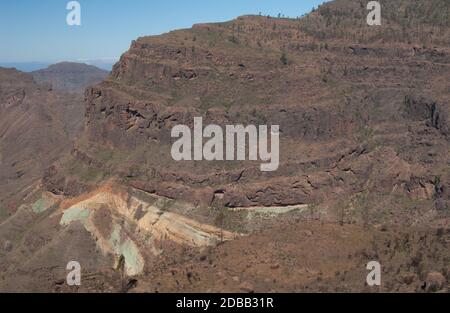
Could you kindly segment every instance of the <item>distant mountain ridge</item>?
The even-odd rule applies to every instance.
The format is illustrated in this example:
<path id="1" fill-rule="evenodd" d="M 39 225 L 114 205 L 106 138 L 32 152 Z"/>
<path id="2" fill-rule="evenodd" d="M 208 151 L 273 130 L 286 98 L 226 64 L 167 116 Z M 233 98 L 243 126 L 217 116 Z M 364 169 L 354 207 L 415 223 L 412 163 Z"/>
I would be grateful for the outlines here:
<path id="1" fill-rule="evenodd" d="M 28 73 L 34 71 L 40 70 L 46 68 L 51 65 L 51 63 L 45 62 L 1 62 L 0 65 L 1 68 L 13 68 L 19 71 Z"/>
<path id="2" fill-rule="evenodd" d="M 46 69 L 48 67 L 53 64 L 59 63 L 61 62 L 47 62 L 44 61 L 40 62 L 0 62 L 0 67 L 5 68 L 14 68 L 20 71 L 28 73 L 35 71 Z M 111 71 L 113 66 L 118 60 L 114 58 L 110 58 L 106 59 L 91 59 L 72 61 L 75 63 L 80 63 L 94 66 L 103 70 L 107 71 Z"/>
<path id="3" fill-rule="evenodd" d="M 48 66 L 48 68 L 31 72 L 32 75 L 35 81 L 40 84 L 50 84 L 52 88 L 59 91 L 82 92 L 87 87 L 101 82 L 108 76 L 109 72 L 98 68 L 94 66 L 81 63 L 67 62 L 63 62 Z"/>

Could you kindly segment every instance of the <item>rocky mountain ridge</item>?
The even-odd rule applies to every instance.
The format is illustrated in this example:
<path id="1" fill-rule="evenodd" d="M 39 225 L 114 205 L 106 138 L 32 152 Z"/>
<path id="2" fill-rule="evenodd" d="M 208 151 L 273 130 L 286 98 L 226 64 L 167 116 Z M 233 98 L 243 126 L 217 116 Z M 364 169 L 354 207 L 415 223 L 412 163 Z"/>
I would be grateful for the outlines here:
<path id="1" fill-rule="evenodd" d="M 449 94 L 450 60 L 448 14 L 450 5 L 446 0 L 415 1 L 397 0 L 383 1 L 383 24 L 379 27 L 367 26 L 365 0 L 337 0 L 324 4 L 302 19 L 286 19 L 257 16 L 244 16 L 225 23 L 203 24 L 157 36 L 138 38 L 121 58 L 108 78 L 85 91 L 85 129 L 70 150 L 45 170 L 41 186 L 26 191 L 16 210 L 2 220 L 0 232 L 4 247 L 0 290 L 18 290 L 85 291 L 143 291 L 296 292 L 309 291 L 428 292 L 449 290 L 450 196 Z M 206 124 L 280 125 L 280 168 L 267 174 L 260 171 L 258 162 L 176 162 L 170 157 L 171 129 L 180 123 L 192 127 L 193 118 L 201 116 Z M 80 288 L 71 288 L 64 284 L 66 261 L 75 259 L 82 262 L 86 279 Z M 367 261 L 379 260 L 383 265 L 383 285 L 372 289 L 365 285 Z M 21 100 L 22 92 L 8 94 L 5 107 Z M 125 266 L 121 271 L 117 264 L 122 257 Z"/>
<path id="2" fill-rule="evenodd" d="M 216 191 L 224 191 L 228 206 L 275 205 L 289 205 L 321 201 L 325 195 L 354 194 L 372 190 L 377 193 L 397 193 L 410 197 L 432 198 L 434 178 L 442 176 L 441 183 L 446 184 L 447 178 L 436 167 L 427 165 L 428 151 L 415 142 L 427 141 L 435 152 L 434 162 L 446 164 L 448 92 L 446 82 L 450 60 L 448 46 L 418 47 L 413 40 L 409 43 L 399 42 L 387 34 L 403 11 L 423 10 L 432 17 L 444 2 L 421 4 L 414 10 L 404 1 L 394 1 L 402 10 L 389 17 L 387 25 L 376 29 L 359 22 L 354 36 L 373 36 L 363 44 L 352 37 L 335 36 L 331 39 L 310 32 L 306 26 L 316 23 L 329 27 L 337 23 L 350 32 L 349 21 L 358 21 L 366 10 L 355 1 L 336 1 L 322 6 L 304 19 L 296 20 L 249 16 L 225 23 L 195 25 L 192 29 L 176 31 L 159 36 L 139 38 L 122 57 L 107 80 L 86 91 L 86 135 L 73 155 L 100 165 L 98 171 L 127 178 L 130 184 L 177 199 L 188 199 L 194 203 L 210 204 Z M 232 164 L 186 162 L 182 164 L 170 160 L 170 129 L 177 124 L 192 125 L 194 116 L 202 116 L 206 123 L 224 124 L 276 124 L 281 126 L 281 167 L 276 173 L 262 174 L 252 162 L 236 162 Z M 431 26 L 437 34 L 448 31 L 445 23 L 412 18 L 410 22 Z M 68 194 L 74 193 L 65 187 L 69 181 L 49 177 L 48 184 L 53 190 Z M 395 173 L 383 171 L 395 163 Z M 326 22 L 331 11 L 333 15 L 332 22 Z M 411 150 L 401 151 L 406 146 Z"/>

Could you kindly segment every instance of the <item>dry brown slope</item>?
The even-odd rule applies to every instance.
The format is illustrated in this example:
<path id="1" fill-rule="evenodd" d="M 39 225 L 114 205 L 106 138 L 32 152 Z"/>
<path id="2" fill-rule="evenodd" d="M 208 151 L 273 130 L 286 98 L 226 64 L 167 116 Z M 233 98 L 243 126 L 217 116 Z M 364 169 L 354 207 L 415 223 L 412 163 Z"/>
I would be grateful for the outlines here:
<path id="1" fill-rule="evenodd" d="M 9 215 L 12 209 L 17 209 L 22 199 L 15 196 L 26 194 L 36 188 L 45 170 L 65 152 L 70 148 L 76 135 L 82 131 L 83 112 L 82 99 L 78 96 L 52 91 L 45 87 L 35 83 L 31 75 L 19 72 L 14 69 L 0 69 L 0 202 L 0 210 L 2 218 Z"/>
<path id="2" fill-rule="evenodd" d="M 364 7 L 353 5 L 361 2 L 340 0 L 326 5 L 303 20 L 294 20 L 247 16 L 227 23 L 196 25 L 191 29 L 172 32 L 166 35 L 138 39 L 122 57 L 108 80 L 86 91 L 86 132 L 69 157 L 50 169 L 45 177 L 46 189 L 68 197 L 79 194 L 115 175 L 125 184 L 156 194 L 193 203 L 190 217 L 212 219 L 210 207 L 216 191 L 223 192 L 227 206 L 276 206 L 311 203 L 307 226 L 299 222 L 293 214 L 259 227 L 252 225 L 253 234 L 205 252 L 185 247 L 173 247 L 170 241 L 161 242 L 169 252 L 154 260 L 139 278 L 141 291 L 268 291 L 272 288 L 285 291 L 321 290 L 356 291 L 366 290 L 364 264 L 375 259 L 382 260 L 388 282 L 381 291 L 420 291 L 428 289 L 424 282 L 429 271 L 440 271 L 446 281 L 439 289 L 448 290 L 449 171 L 448 108 L 449 51 L 446 42 L 432 36 L 425 43 L 429 26 L 423 19 L 411 19 L 418 27 L 420 35 L 404 42 L 391 35 L 391 24 L 374 29 L 364 24 Z M 231 123 L 280 124 L 282 131 L 282 159 L 280 171 L 263 175 L 254 163 L 177 163 L 170 160 L 170 129 L 178 123 L 191 124 L 193 116 L 203 116 L 206 122 L 225 124 Z M 311 32 L 303 23 L 319 23 L 316 29 L 327 29 L 327 13 L 346 26 L 342 29 L 350 36 L 337 33 L 330 39 Z M 407 1 L 391 1 L 395 22 Z M 248 226 L 247 215 L 238 220 L 226 221 L 227 227 Z M 106 278 L 85 287 L 109 291 Z M 447 26 L 439 19 L 430 26 L 438 33 L 447 32 Z M 342 14 L 348 4 L 354 9 L 352 14 Z M 432 12 L 427 1 L 415 1 Z M 80 247 L 80 255 L 86 254 L 86 247 Z M 320 223 L 311 224 L 310 219 L 320 219 Z M 420 11 L 407 13 L 420 17 Z M 48 288 L 52 288 L 50 272 Z M 291 269 L 300 267 L 293 275 Z"/>

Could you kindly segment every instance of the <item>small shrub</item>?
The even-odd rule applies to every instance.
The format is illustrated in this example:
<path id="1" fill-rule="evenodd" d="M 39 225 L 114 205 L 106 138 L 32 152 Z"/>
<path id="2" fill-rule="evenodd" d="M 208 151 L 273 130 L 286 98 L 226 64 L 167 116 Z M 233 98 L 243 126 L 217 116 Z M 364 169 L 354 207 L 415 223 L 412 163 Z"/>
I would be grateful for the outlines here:
<path id="1" fill-rule="evenodd" d="M 287 65 L 288 64 L 288 60 L 286 55 L 283 51 L 282 57 L 281 55 L 280 60 L 283 65 Z"/>

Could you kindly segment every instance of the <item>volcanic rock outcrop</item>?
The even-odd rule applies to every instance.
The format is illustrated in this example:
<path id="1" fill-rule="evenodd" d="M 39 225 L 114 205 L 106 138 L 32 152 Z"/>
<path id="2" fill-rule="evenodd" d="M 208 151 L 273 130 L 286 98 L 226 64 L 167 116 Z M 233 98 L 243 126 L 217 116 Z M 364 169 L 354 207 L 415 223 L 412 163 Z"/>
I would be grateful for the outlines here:
<path id="1" fill-rule="evenodd" d="M 366 24 L 366 8 L 363 1 L 340 0 L 325 4 L 303 19 L 281 19 L 259 16 L 243 16 L 231 22 L 195 25 L 192 29 L 175 31 L 164 35 L 139 38 L 121 58 L 108 79 L 86 91 L 86 130 L 84 139 L 74 151 L 72 162 L 82 162 L 109 176 L 125 177 L 130 185 L 171 198 L 186 200 L 196 204 L 211 205 L 215 192 L 222 191 L 227 206 L 267 206 L 303 204 L 367 192 L 385 195 L 398 194 L 413 198 L 433 199 L 435 182 L 438 176 L 444 190 L 439 196 L 447 202 L 448 172 L 441 169 L 448 163 L 448 78 L 449 74 L 448 21 L 443 14 L 449 10 L 446 1 L 383 1 L 383 5 L 392 9 L 383 19 L 383 26 L 371 27 Z M 170 131 L 177 123 L 192 126 L 194 117 L 202 116 L 205 124 L 280 125 L 280 145 L 281 163 L 277 172 L 261 173 L 256 162 L 176 162 L 170 157 L 171 138 Z M 53 191 L 68 195 L 78 193 L 71 187 L 77 180 L 79 185 L 87 183 L 83 178 L 63 177 L 70 163 L 53 168 L 55 175 L 48 175 L 46 182 Z M 419 33 L 411 33 L 405 23 L 418 26 Z"/>
<path id="2" fill-rule="evenodd" d="M 240 235 L 225 231 L 216 227 L 203 224 L 187 217 L 168 211 L 167 199 L 144 193 L 134 189 L 126 190 L 119 187 L 104 187 L 89 194 L 85 200 L 69 199 L 70 206 L 62 202 L 61 208 L 68 207 L 64 211 L 60 221 L 61 225 L 67 226 L 74 222 L 81 222 L 85 228 L 95 239 L 98 246 L 105 255 L 111 254 L 116 256 L 116 259 L 123 255 L 126 269 L 128 275 L 137 275 L 143 271 L 145 263 L 143 255 L 149 254 L 158 255 L 163 252 L 159 247 L 158 243 L 169 241 L 181 246 L 203 247 L 214 246 L 220 242 L 237 238 Z"/>

